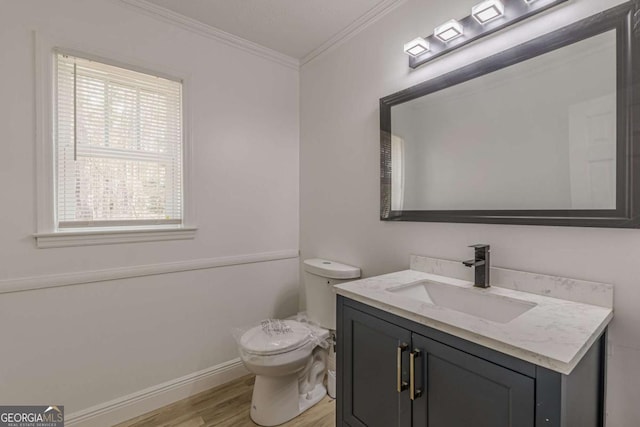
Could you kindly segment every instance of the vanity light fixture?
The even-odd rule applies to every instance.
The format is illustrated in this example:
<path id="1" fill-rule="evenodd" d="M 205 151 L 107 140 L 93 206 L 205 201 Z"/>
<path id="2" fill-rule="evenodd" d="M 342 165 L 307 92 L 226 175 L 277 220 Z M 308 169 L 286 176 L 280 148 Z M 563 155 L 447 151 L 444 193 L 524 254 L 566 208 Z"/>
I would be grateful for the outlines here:
<path id="1" fill-rule="evenodd" d="M 472 16 L 478 23 L 483 24 L 487 23 L 503 16 L 504 16 L 504 4 L 499 0 L 486 0 L 472 7 Z"/>
<path id="2" fill-rule="evenodd" d="M 412 57 L 418 56 L 430 50 L 430 46 L 428 41 L 421 37 L 418 37 L 409 42 L 404 44 L 404 52 Z"/>
<path id="3" fill-rule="evenodd" d="M 454 19 L 452 19 L 439 26 L 434 29 L 434 36 L 441 41 L 446 43 L 459 37 L 464 34 L 464 30 L 462 24 Z"/>
<path id="4" fill-rule="evenodd" d="M 475 0 L 479 3 L 472 7 L 471 14 L 459 20 L 452 19 L 435 28 L 432 34 L 423 38 L 424 43 L 418 44 L 416 39 L 404 45 L 404 51 L 409 55 L 409 66 L 414 69 L 426 63 L 488 35 L 568 1 L 569 0 Z"/>

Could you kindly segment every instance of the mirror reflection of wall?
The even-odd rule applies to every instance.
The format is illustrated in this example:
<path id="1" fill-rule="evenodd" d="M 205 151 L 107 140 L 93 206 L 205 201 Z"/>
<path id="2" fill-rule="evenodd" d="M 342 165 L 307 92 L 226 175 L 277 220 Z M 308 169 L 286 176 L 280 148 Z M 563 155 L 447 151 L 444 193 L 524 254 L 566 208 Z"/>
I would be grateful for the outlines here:
<path id="1" fill-rule="evenodd" d="M 429 95 L 392 107 L 392 210 L 508 210 L 545 209 L 615 209 L 616 174 L 616 34 L 613 30 Z"/>
<path id="2" fill-rule="evenodd" d="M 404 173 L 405 171 L 404 140 L 397 136 L 392 136 L 391 140 L 392 176 L 392 193 L 391 210 L 404 210 L 404 198 L 405 190 L 404 192 L 405 177 Z"/>

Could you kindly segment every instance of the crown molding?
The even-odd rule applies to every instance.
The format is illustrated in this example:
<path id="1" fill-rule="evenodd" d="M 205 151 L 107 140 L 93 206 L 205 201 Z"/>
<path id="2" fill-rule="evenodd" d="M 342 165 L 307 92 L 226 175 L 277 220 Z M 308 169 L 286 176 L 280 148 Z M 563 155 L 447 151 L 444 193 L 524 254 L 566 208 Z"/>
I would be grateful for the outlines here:
<path id="1" fill-rule="evenodd" d="M 331 51 L 347 41 L 395 9 L 407 0 L 384 0 L 370 10 L 344 29 L 332 37 L 317 48 L 312 51 L 300 60 L 300 67 L 323 55 Z"/>
<path id="2" fill-rule="evenodd" d="M 131 7 L 150 16 L 176 25 L 197 34 L 223 43 L 227 45 L 275 62 L 279 64 L 295 70 L 299 69 L 300 61 L 297 59 L 274 50 L 226 32 L 201 22 L 152 3 L 146 0 L 116 0 L 121 3 Z"/>

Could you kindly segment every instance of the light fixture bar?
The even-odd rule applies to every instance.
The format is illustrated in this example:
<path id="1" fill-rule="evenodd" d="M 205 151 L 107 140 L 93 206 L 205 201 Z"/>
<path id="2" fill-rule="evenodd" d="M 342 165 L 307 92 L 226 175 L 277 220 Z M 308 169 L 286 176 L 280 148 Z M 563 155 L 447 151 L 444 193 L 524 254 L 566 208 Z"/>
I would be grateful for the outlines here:
<path id="1" fill-rule="evenodd" d="M 409 66 L 414 69 L 428 62 L 481 38 L 568 1 L 569 0 L 484 0 L 473 6 L 471 15 L 459 20 L 451 20 L 437 27 L 432 34 L 424 39 L 429 49 L 416 55 L 410 53 L 405 49 L 409 56 Z"/>

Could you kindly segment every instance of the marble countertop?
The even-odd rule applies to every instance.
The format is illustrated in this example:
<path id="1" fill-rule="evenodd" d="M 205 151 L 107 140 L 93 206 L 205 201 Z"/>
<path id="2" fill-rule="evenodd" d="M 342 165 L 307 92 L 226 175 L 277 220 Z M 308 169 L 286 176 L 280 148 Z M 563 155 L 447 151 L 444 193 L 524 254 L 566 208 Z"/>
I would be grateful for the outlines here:
<path id="1" fill-rule="evenodd" d="M 611 307 L 589 304 L 511 289 L 508 285 L 501 287 L 496 284 L 487 289 L 474 288 L 471 281 L 414 270 L 406 270 L 388 274 L 354 281 L 334 286 L 338 294 L 427 326 L 535 364 L 568 375 L 604 330 L 614 315 Z M 488 293 L 504 298 L 511 298 L 535 304 L 533 308 L 506 323 L 495 322 L 391 292 L 389 289 L 423 280 L 427 280 L 465 288 L 472 288 L 473 292 Z M 569 285 L 575 287 L 575 282 Z"/>

